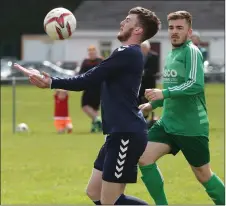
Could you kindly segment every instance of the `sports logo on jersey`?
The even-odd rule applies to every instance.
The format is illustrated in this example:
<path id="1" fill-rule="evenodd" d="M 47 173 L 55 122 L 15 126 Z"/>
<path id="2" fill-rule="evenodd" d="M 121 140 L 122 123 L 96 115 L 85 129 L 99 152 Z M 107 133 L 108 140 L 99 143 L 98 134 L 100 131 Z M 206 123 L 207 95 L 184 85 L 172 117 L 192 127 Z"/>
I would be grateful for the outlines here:
<path id="1" fill-rule="evenodd" d="M 130 46 L 122 46 L 118 48 L 118 51 L 122 51 L 129 47 Z"/>
<path id="2" fill-rule="evenodd" d="M 178 75 L 176 70 L 172 69 L 164 69 L 163 77 L 164 79 L 164 83 L 177 83 L 178 81 L 177 75 L 178 77 Z"/>
<path id="3" fill-rule="evenodd" d="M 166 77 L 177 77 L 177 71 L 173 69 L 171 70 L 165 69 L 164 72 L 163 76 Z"/>

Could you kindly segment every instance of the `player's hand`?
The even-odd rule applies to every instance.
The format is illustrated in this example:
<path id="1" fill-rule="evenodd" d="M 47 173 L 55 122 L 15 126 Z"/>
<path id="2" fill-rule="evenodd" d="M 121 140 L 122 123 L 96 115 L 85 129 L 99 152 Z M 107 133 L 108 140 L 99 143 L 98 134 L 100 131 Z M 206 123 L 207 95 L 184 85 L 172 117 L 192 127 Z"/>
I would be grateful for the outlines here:
<path id="1" fill-rule="evenodd" d="M 52 80 L 49 74 L 44 72 L 42 72 L 42 76 L 35 74 L 30 75 L 29 78 L 29 79 L 31 83 L 32 84 L 40 88 L 50 88 L 50 87 Z"/>
<path id="2" fill-rule="evenodd" d="M 142 112 L 144 115 L 148 115 L 149 113 L 152 109 L 152 108 L 151 104 L 147 103 L 143 104 L 142 103 L 139 107 L 139 108 Z"/>
<path id="3" fill-rule="evenodd" d="M 41 75 L 41 74 L 38 70 L 31 68 L 29 69 L 25 68 L 20 65 L 16 63 L 14 65 L 15 68 L 24 74 L 24 75 L 29 77 L 30 75 L 34 74 Z"/>
<path id="4" fill-rule="evenodd" d="M 27 69 L 18 64 L 15 63 L 14 66 L 17 70 L 21 71 L 24 75 L 29 77 L 30 82 L 34 85 L 40 88 L 50 88 L 51 81 L 52 81 L 49 75 L 50 74 L 48 74 L 44 72 L 42 72 L 42 75 L 38 70 L 34 69 Z"/>
<path id="5" fill-rule="evenodd" d="M 145 95 L 146 99 L 148 99 L 150 101 L 159 100 L 164 99 L 164 97 L 161 89 L 146 89 L 145 91 Z"/>

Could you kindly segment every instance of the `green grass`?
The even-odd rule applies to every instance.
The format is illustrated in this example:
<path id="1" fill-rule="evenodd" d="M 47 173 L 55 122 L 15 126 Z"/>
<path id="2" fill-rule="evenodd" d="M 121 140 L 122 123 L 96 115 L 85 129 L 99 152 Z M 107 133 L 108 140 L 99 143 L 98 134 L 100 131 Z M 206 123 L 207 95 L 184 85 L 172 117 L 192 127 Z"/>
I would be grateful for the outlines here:
<path id="1" fill-rule="evenodd" d="M 101 134 L 89 134 L 90 125 L 90 121 L 83 113 L 80 108 L 80 93 L 70 93 L 70 111 L 74 126 L 74 130 L 73 134 L 67 135 L 56 135 L 53 123 L 53 93 L 49 90 L 44 91 L 35 87 L 27 86 L 17 86 L 17 123 L 26 122 L 32 130 L 28 133 L 12 135 L 12 87 L 1 87 L 1 148 L 1 193 L 2 204 L 90 204 L 92 203 L 86 196 L 84 192 L 93 166 L 93 162 L 100 147 L 104 141 L 104 136 Z M 181 153 L 175 157 L 170 155 L 165 157 L 159 161 L 159 165 L 165 178 L 165 188 L 168 198 L 170 204 L 212 204 L 212 202 L 205 192 L 203 188 L 196 180 L 184 158 Z M 211 160 L 212 169 L 222 178 L 224 178 L 224 85 L 219 85 L 207 85 L 206 91 L 210 122 L 210 138 Z M 137 196 L 147 201 L 151 204 L 153 203 L 139 177 L 138 184 L 127 185 L 127 193 Z M 156 112 L 160 113 L 160 109 Z"/>

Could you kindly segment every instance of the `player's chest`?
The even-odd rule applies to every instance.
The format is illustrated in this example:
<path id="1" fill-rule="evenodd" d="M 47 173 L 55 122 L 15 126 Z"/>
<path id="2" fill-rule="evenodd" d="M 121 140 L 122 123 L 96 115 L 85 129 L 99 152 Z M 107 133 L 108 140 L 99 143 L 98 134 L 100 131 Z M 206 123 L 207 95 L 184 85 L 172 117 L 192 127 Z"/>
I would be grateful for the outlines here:
<path id="1" fill-rule="evenodd" d="M 175 84 L 175 85 L 183 83 L 185 80 L 185 60 L 184 55 L 178 54 L 179 53 L 175 54 L 171 53 L 173 54 L 168 55 L 168 57 L 167 57 L 163 73 L 163 77 L 164 83 L 169 84 Z"/>

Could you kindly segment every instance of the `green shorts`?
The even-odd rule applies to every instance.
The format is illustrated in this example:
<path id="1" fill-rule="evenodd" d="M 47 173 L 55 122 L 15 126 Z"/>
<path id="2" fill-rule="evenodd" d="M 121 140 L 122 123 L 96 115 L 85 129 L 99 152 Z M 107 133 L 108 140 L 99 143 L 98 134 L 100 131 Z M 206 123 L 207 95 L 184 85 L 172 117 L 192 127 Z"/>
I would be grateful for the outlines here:
<path id="1" fill-rule="evenodd" d="M 163 126 L 156 123 L 155 123 L 149 131 L 148 134 L 148 141 L 168 144 L 171 148 L 171 154 L 175 155 L 181 150 L 186 159 L 189 163 L 191 165 L 195 167 L 199 167 L 209 163 L 210 159 L 209 144 L 209 140 L 207 137 L 203 136 L 183 136 L 166 133 Z"/>

